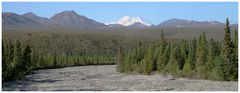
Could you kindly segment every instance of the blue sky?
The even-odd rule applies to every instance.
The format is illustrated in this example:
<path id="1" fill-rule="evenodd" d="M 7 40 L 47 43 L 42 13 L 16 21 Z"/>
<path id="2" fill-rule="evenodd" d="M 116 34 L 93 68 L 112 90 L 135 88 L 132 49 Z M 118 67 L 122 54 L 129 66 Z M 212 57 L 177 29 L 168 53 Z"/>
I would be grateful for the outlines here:
<path id="1" fill-rule="evenodd" d="M 229 17 L 231 23 L 238 23 L 238 6 L 237 2 L 2 2 L 2 12 L 14 12 L 18 14 L 23 14 L 27 12 L 33 12 L 38 15 L 43 17 L 47 17 L 49 18 L 55 14 L 67 10 L 73 10 L 79 14 L 90 18 L 103 23 L 107 23 L 115 21 L 119 19 L 124 16 L 138 16 L 142 18 L 148 23 L 154 24 L 158 24 L 168 19 L 173 18 L 178 18 L 191 20 L 202 21 L 210 21 L 217 20 L 215 21 L 225 22 L 226 17 Z"/>

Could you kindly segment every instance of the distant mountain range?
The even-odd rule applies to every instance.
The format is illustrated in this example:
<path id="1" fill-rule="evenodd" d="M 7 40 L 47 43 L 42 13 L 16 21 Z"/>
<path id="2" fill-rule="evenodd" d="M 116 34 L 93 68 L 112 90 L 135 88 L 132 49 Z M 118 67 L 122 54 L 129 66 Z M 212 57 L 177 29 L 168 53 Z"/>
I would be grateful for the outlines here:
<path id="1" fill-rule="evenodd" d="M 20 15 L 15 13 L 9 12 L 3 12 L 2 15 L 2 21 L 3 29 L 6 28 L 48 28 L 52 27 L 71 28 L 105 28 L 112 27 L 110 28 L 117 27 L 119 28 L 124 27 L 139 28 L 150 27 L 154 27 L 171 28 L 175 28 L 194 27 L 199 27 L 224 26 L 224 23 L 223 23 L 216 21 L 203 21 L 201 22 L 192 20 L 188 20 L 173 18 L 165 21 L 157 25 L 152 25 L 145 22 L 139 17 L 133 17 L 125 16 L 121 18 L 117 21 L 106 24 L 98 22 L 92 19 L 86 17 L 82 15 L 80 15 L 73 11 L 65 11 L 56 14 L 50 18 L 40 17 L 37 15 L 31 12 Z M 232 25 L 237 26 L 237 23 Z"/>
<path id="2" fill-rule="evenodd" d="M 191 20 L 187 20 L 181 19 L 174 18 L 167 20 L 156 26 L 163 27 L 175 27 L 179 28 L 188 27 L 199 27 L 214 26 L 223 26 L 224 24 L 220 22 L 216 21 L 202 21 L 202 22 Z"/>
<path id="3" fill-rule="evenodd" d="M 36 21 L 25 17 L 21 15 L 19 15 L 15 13 L 5 12 L 6 13 L 2 13 L 2 22 L 3 28 L 8 27 L 10 28 L 15 27 L 39 27 L 43 26 L 41 23 L 37 22 Z"/>
<path id="4" fill-rule="evenodd" d="M 84 16 L 80 15 L 73 11 L 63 11 L 63 12 L 56 14 L 50 18 L 48 19 L 49 18 L 40 17 L 35 14 L 31 12 L 23 14 L 24 15 L 19 15 L 15 13 L 5 12 L 2 13 L 3 24 L 3 28 L 6 27 L 43 27 L 56 27 L 58 26 L 62 28 L 85 28 L 102 27 L 106 27 L 106 25 L 102 23 L 98 22 L 95 21 Z"/>

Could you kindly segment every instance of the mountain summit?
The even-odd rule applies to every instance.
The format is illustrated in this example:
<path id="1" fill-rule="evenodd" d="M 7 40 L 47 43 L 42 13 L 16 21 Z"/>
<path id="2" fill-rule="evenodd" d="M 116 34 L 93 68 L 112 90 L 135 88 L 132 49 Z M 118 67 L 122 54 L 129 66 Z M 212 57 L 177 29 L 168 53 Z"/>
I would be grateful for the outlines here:
<path id="1" fill-rule="evenodd" d="M 104 27 L 105 25 L 101 23 L 95 21 L 84 16 L 80 15 L 79 15 L 74 11 L 64 11 L 62 12 L 57 14 L 50 18 L 50 20 L 52 24 L 56 24 L 64 27 L 73 27 L 77 28 L 82 27 L 86 28 L 93 27 Z"/>
<path id="2" fill-rule="evenodd" d="M 116 22 L 112 22 L 108 23 L 109 25 L 114 24 L 119 24 L 125 26 L 130 26 L 136 24 L 140 24 L 148 26 L 149 26 L 151 25 L 147 23 L 142 20 L 143 19 L 139 17 L 135 17 L 125 16 L 121 18 L 117 21 Z"/>
<path id="3" fill-rule="evenodd" d="M 42 25 L 46 25 L 45 26 L 50 24 L 49 19 L 44 17 L 40 17 L 32 12 L 29 12 L 22 15 L 24 17 L 32 20 L 42 24 Z"/>

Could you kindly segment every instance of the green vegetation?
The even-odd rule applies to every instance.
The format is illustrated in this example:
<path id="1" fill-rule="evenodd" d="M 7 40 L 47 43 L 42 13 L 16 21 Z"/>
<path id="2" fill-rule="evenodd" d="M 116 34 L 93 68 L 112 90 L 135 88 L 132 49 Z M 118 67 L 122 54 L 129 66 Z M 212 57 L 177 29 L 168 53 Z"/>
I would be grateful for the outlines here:
<path id="1" fill-rule="evenodd" d="M 191 40 L 185 41 L 187 40 L 175 41 L 166 41 L 163 33 L 163 31 L 161 35 L 161 39 L 158 43 L 150 44 L 144 46 L 140 45 L 136 45 L 133 49 L 128 51 L 117 55 L 125 55 L 123 56 L 119 56 L 121 60 L 120 60 L 118 69 L 120 72 L 127 73 L 152 74 L 150 72 L 156 71 L 162 74 L 169 74 L 173 76 L 180 77 L 184 77 L 200 79 L 223 80 L 231 81 L 234 80 L 238 80 L 238 75 L 237 40 L 237 30 L 234 34 L 233 39 L 231 39 L 231 33 L 229 25 L 228 18 L 226 22 L 225 32 L 225 36 L 223 42 L 217 41 L 212 40 L 214 39 L 207 40 L 205 33 L 201 34 L 198 39 Z"/>
<path id="2" fill-rule="evenodd" d="M 200 79 L 225 80 L 237 80 L 238 72 L 238 40 L 237 31 L 236 29 L 232 35 L 229 25 L 228 20 L 225 29 L 225 35 L 224 32 L 223 27 L 217 28 L 200 28 L 183 28 L 177 29 L 167 28 L 161 29 L 157 28 L 141 29 L 99 29 L 95 31 L 88 30 L 84 31 L 12 31 L 3 31 L 3 41 L 2 48 L 3 52 L 2 67 L 2 73 L 3 81 L 7 81 L 11 80 L 20 79 L 24 76 L 31 73 L 32 70 L 39 69 L 44 69 L 85 65 L 96 65 L 117 64 L 117 71 L 125 73 L 144 74 L 148 75 L 155 71 L 162 74 L 170 74 L 177 77 L 184 77 Z M 197 38 L 196 37 L 201 33 L 203 33 Z M 212 40 L 208 37 L 214 38 Z M 225 36 L 225 38 L 221 37 Z"/>
<path id="3" fill-rule="evenodd" d="M 16 79 L 20 79 L 27 74 L 29 74 L 32 70 L 37 69 L 55 68 L 62 67 L 72 66 L 87 65 L 101 65 L 114 64 L 113 62 L 114 56 L 110 55 L 103 55 L 86 53 L 84 52 L 78 55 L 64 54 L 60 55 L 55 53 L 51 54 L 41 54 L 41 52 L 40 51 L 31 49 L 31 47 L 27 44 L 22 43 L 18 40 L 17 39 L 13 45 L 11 40 L 10 39 L 9 43 L 4 43 L 3 47 L 3 72 L 2 77 L 3 75 L 3 81 L 7 81 Z"/>
<path id="4" fill-rule="evenodd" d="M 32 66 L 31 55 L 31 50 L 29 45 L 22 45 L 19 41 L 15 41 L 15 42 L 13 45 L 10 40 L 10 42 L 2 47 L 3 53 L 3 61 L 2 59 L 3 64 L 2 68 L 3 70 L 2 74 L 3 80 L 4 81 L 15 79 L 17 79 L 21 78 L 25 75 L 30 73 L 32 69 L 33 64 Z"/>
<path id="5" fill-rule="evenodd" d="M 65 67 L 72 66 L 95 65 L 104 65 L 115 64 L 117 57 L 116 55 L 120 46 L 125 49 L 122 50 L 130 49 L 132 47 L 133 43 L 139 41 L 148 42 L 143 39 L 121 35 L 108 35 L 108 33 L 90 32 L 60 32 L 62 31 L 56 32 L 57 31 L 52 32 L 48 32 L 40 31 L 42 32 L 26 31 L 4 31 L 3 34 L 3 61 L 2 59 L 3 65 L 3 71 L 2 78 L 3 76 L 3 81 L 7 81 L 11 80 L 20 79 L 24 76 L 31 73 L 32 70 L 39 69 L 45 69 Z"/>

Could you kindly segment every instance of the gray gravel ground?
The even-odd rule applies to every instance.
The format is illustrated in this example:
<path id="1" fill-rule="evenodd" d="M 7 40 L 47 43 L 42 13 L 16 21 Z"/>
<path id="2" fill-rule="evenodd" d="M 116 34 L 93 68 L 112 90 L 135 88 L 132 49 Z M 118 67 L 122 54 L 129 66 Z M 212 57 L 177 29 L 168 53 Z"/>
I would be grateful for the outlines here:
<path id="1" fill-rule="evenodd" d="M 156 75 L 130 75 L 116 72 L 116 65 L 99 65 L 97 66 L 89 66 L 67 67 L 65 68 L 51 69 L 34 71 L 34 74 L 26 76 L 24 80 L 20 81 L 14 81 L 3 83 L 3 88 L 2 86 L 3 91 L 20 91 L 18 90 L 27 91 L 56 91 L 54 90 L 63 91 L 73 91 L 71 90 L 80 91 L 176 91 L 180 90 L 189 91 L 238 91 L 238 82 L 213 81 L 207 80 L 193 80 L 182 78 L 175 78 L 154 74 Z"/>

